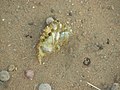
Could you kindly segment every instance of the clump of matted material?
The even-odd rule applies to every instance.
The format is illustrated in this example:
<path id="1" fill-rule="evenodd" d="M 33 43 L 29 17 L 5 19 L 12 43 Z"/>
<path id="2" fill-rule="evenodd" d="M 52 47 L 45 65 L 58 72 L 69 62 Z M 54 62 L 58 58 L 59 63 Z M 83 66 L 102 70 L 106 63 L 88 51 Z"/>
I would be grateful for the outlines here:
<path id="1" fill-rule="evenodd" d="M 62 24 L 60 21 L 51 17 L 50 17 L 46 19 L 46 24 L 47 24 L 43 30 L 43 31 L 40 36 L 39 41 L 37 45 L 37 53 L 38 59 L 41 65 L 41 59 L 45 56 L 50 53 L 55 52 L 59 50 L 60 50 L 61 46 L 62 46 L 66 43 L 67 43 L 72 32 L 71 26 L 70 28 L 67 24 Z"/>

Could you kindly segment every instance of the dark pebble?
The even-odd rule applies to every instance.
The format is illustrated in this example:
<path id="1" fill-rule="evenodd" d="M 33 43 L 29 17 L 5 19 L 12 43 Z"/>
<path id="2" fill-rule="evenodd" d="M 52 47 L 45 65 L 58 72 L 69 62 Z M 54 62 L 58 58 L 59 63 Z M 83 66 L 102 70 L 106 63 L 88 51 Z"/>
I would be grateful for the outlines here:
<path id="1" fill-rule="evenodd" d="M 55 11 L 52 7 L 51 9 L 51 13 L 54 13 Z"/>
<path id="2" fill-rule="evenodd" d="M 82 19 L 81 21 L 82 25 L 86 20 L 87 19 Z"/>
<path id="3" fill-rule="evenodd" d="M 33 23 L 35 22 L 29 22 L 28 25 L 30 25 L 30 26 L 35 24 Z"/>
<path id="4" fill-rule="evenodd" d="M 32 36 L 28 34 L 24 36 L 26 37 L 27 39 L 27 37 L 32 38 Z"/>
<path id="5" fill-rule="evenodd" d="M 73 16 L 73 14 L 71 10 L 68 14 L 69 16 Z"/>
<path id="6" fill-rule="evenodd" d="M 107 38 L 106 44 L 109 44 L 110 40 L 108 39 Z"/>
<path id="7" fill-rule="evenodd" d="M 90 58 L 86 57 L 85 56 L 83 63 L 85 66 L 89 66 L 91 62 Z"/>
<path id="8" fill-rule="evenodd" d="M 103 49 L 103 45 L 99 44 L 96 45 L 100 51 L 101 50 Z"/>
<path id="9" fill-rule="evenodd" d="M 32 36 L 29 37 L 32 38 Z"/>

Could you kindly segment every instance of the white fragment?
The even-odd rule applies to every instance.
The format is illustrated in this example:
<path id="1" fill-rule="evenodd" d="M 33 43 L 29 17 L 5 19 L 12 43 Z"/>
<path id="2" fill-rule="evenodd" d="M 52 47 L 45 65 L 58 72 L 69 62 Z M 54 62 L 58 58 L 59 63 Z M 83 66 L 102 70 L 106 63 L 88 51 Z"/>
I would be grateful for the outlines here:
<path id="1" fill-rule="evenodd" d="M 83 4 L 83 1 L 80 1 L 81 4 Z"/>
<path id="2" fill-rule="evenodd" d="M 55 33 L 52 33 L 52 43 L 54 43 L 55 39 Z"/>
<path id="3" fill-rule="evenodd" d="M 12 46 L 10 45 L 12 44 L 8 44 L 8 47 Z"/>
<path id="4" fill-rule="evenodd" d="M 75 3 L 72 3 L 72 7 L 74 4 Z"/>
<path id="5" fill-rule="evenodd" d="M 2 19 L 2 21 L 5 21 L 5 19 Z"/>
<path id="6" fill-rule="evenodd" d="M 61 14 L 62 12 L 59 10 L 58 12 Z"/>
<path id="7" fill-rule="evenodd" d="M 67 21 L 66 23 L 69 24 L 71 22 Z"/>
<path id="8" fill-rule="evenodd" d="M 45 62 L 41 63 L 44 65 L 45 65 Z"/>
<path id="9" fill-rule="evenodd" d="M 60 37 L 60 33 L 58 31 L 56 34 L 56 41 L 58 41 Z"/>
<path id="10" fill-rule="evenodd" d="M 31 7 L 34 9 L 35 7 L 36 6 Z"/>
<path id="11" fill-rule="evenodd" d="M 18 51 L 15 49 L 13 49 L 13 51 Z"/>
<path id="12" fill-rule="evenodd" d="M 62 24 L 60 24 L 59 27 L 62 28 Z"/>

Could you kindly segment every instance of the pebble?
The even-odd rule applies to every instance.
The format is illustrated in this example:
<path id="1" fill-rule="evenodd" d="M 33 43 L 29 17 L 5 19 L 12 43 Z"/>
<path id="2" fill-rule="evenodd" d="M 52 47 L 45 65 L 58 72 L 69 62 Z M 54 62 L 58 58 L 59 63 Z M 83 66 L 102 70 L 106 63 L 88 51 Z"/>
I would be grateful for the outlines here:
<path id="1" fill-rule="evenodd" d="M 26 70 L 25 73 L 25 75 L 28 79 L 33 80 L 34 75 L 34 71 L 30 70 Z"/>
<path id="2" fill-rule="evenodd" d="M 46 20 L 46 24 L 49 24 L 54 21 L 53 17 L 48 17 Z"/>
<path id="3" fill-rule="evenodd" d="M 9 80 L 10 79 L 10 75 L 8 71 L 3 70 L 3 71 L 0 72 L 0 81 L 4 81 L 4 82 Z"/>
<path id="4" fill-rule="evenodd" d="M 54 13 L 55 11 L 52 7 L 51 9 L 51 13 Z"/>
<path id="5" fill-rule="evenodd" d="M 28 25 L 30 25 L 30 26 L 35 24 L 33 23 L 35 22 L 29 22 Z"/>
<path id="6" fill-rule="evenodd" d="M 111 88 L 110 90 L 120 90 L 120 87 L 118 83 L 114 83 Z"/>
<path id="7" fill-rule="evenodd" d="M 51 86 L 49 84 L 45 83 L 44 84 L 40 84 L 39 86 L 39 90 L 51 90 Z"/>
<path id="8" fill-rule="evenodd" d="M 91 62 L 90 58 L 86 57 L 85 56 L 83 63 L 84 65 L 89 66 Z"/>
<path id="9" fill-rule="evenodd" d="M 11 72 L 17 70 L 17 67 L 15 65 L 11 65 L 8 67 L 8 71 Z"/>
<path id="10" fill-rule="evenodd" d="M 103 49 L 103 45 L 97 43 L 96 46 L 96 48 L 97 46 L 99 50 L 102 50 Z"/>
<path id="11" fill-rule="evenodd" d="M 108 40 L 107 38 L 106 44 L 109 44 L 110 42 L 109 38 Z"/>
<path id="12" fill-rule="evenodd" d="M 73 16 L 73 14 L 71 10 L 68 14 L 69 16 Z"/>

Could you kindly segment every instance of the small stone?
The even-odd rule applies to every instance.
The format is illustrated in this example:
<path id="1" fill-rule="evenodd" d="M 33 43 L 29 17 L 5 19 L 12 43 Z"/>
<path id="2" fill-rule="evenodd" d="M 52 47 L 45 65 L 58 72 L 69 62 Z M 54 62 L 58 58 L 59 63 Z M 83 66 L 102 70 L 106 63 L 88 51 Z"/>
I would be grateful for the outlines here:
<path id="1" fill-rule="evenodd" d="M 51 13 L 54 13 L 55 11 L 52 7 L 51 9 Z"/>
<path id="2" fill-rule="evenodd" d="M 40 84 L 39 86 L 39 90 L 51 90 L 51 86 L 49 84 L 45 83 L 46 84 Z"/>
<path id="3" fill-rule="evenodd" d="M 114 10 L 114 6 L 112 5 L 108 5 L 107 8 L 109 10 Z"/>
<path id="4" fill-rule="evenodd" d="M 4 70 L 0 72 L 0 81 L 8 81 L 10 79 L 10 75 L 8 71 L 4 71 Z"/>
<path id="5" fill-rule="evenodd" d="M 26 70 L 25 73 L 25 75 L 28 79 L 33 80 L 34 75 L 34 71 L 30 70 Z"/>
<path id="6" fill-rule="evenodd" d="M 35 22 L 29 22 L 28 25 L 30 25 L 30 26 L 35 24 L 33 23 Z"/>
<path id="7" fill-rule="evenodd" d="M 120 90 L 120 87 L 118 83 L 114 83 L 111 88 L 110 90 Z"/>
<path id="8" fill-rule="evenodd" d="M 72 12 L 71 10 L 68 14 L 69 16 L 73 16 Z"/>
<path id="9" fill-rule="evenodd" d="M 32 38 L 32 36 L 28 34 L 25 35 L 26 39 L 27 37 Z"/>
<path id="10" fill-rule="evenodd" d="M 96 43 L 95 46 L 97 50 L 102 50 L 103 49 L 103 45 L 99 43 Z"/>
<path id="11" fill-rule="evenodd" d="M 53 17 L 48 17 L 46 20 L 46 24 L 49 24 L 53 22 L 54 21 Z"/>
<path id="12" fill-rule="evenodd" d="M 110 42 L 109 38 L 108 40 L 107 38 L 106 44 L 109 44 Z"/>
<path id="13" fill-rule="evenodd" d="M 85 56 L 83 63 L 84 65 L 89 66 L 91 62 L 90 58 L 86 57 Z"/>
<path id="14" fill-rule="evenodd" d="M 8 71 L 11 72 L 18 69 L 17 68 L 15 65 L 11 65 L 8 67 Z"/>
<path id="15" fill-rule="evenodd" d="M 32 38 L 32 36 L 29 37 Z"/>
<path id="16" fill-rule="evenodd" d="M 87 19 L 82 19 L 81 21 L 82 25 L 86 20 Z"/>

